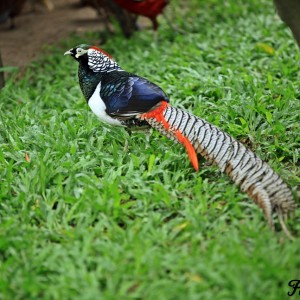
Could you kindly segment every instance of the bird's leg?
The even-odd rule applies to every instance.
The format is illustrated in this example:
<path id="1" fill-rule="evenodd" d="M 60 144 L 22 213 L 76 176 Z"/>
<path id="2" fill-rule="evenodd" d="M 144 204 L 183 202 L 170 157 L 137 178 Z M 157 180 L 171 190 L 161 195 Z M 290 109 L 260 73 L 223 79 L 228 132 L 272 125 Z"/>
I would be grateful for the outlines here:
<path id="1" fill-rule="evenodd" d="M 130 128 L 126 127 L 125 126 L 125 130 L 128 134 L 130 137 L 132 134 L 132 132 Z"/>
<path id="2" fill-rule="evenodd" d="M 116 3 L 115 2 L 110 0 L 106 0 L 105 2 L 107 8 L 110 12 L 117 20 L 125 37 L 129 38 L 133 33 L 135 30 L 134 24 L 134 20 L 132 19 L 132 15 Z"/>
<path id="3" fill-rule="evenodd" d="M 97 13 L 99 17 L 100 18 L 104 20 L 104 24 L 107 32 L 109 32 L 111 35 L 113 32 L 114 31 L 110 28 L 109 11 L 108 7 L 105 6 L 106 3 L 101 1 L 101 4 L 96 1 L 95 2 L 95 6 Z"/>
<path id="4" fill-rule="evenodd" d="M 151 128 L 147 130 L 146 129 L 145 135 L 145 139 L 148 144 L 149 144 L 150 140 L 150 138 L 153 132 L 152 128 Z"/>
<path id="5" fill-rule="evenodd" d="M 159 31 L 155 30 L 153 32 L 153 39 L 155 44 L 157 44 L 158 40 L 158 32 Z"/>
<path id="6" fill-rule="evenodd" d="M 9 29 L 13 30 L 14 29 L 16 28 L 15 24 L 14 19 L 12 16 L 10 19 L 10 24 Z"/>
<path id="7" fill-rule="evenodd" d="M 157 33 L 158 25 L 157 19 L 158 18 L 154 17 L 152 18 L 151 19 L 151 20 L 153 28 L 153 39 L 156 44 L 158 40 L 158 31 Z"/>
<path id="8" fill-rule="evenodd" d="M 163 11 L 162 13 L 167 22 L 169 26 L 172 30 L 173 31 L 180 33 L 183 33 L 181 34 L 185 33 L 184 31 L 180 29 L 175 25 L 173 24 L 172 20 L 170 20 L 169 16 Z"/>

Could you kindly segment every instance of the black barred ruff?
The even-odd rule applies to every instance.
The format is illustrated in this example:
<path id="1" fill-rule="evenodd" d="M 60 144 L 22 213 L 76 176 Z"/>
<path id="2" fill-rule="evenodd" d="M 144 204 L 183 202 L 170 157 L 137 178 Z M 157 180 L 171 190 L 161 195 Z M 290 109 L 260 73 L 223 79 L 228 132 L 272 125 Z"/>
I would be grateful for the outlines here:
<path id="1" fill-rule="evenodd" d="M 113 71 L 122 71 L 118 64 L 111 59 L 106 55 L 98 51 L 93 49 L 89 49 L 88 53 L 80 57 L 79 64 L 78 75 L 80 87 L 85 98 L 88 101 L 93 94 L 97 86 L 102 80 L 106 78 L 108 74 Z"/>
<path id="2" fill-rule="evenodd" d="M 117 70 L 121 70 L 120 66 L 114 61 L 111 58 L 99 51 L 94 49 L 89 49 L 88 54 L 88 65 L 91 70 L 96 73 L 101 72 L 109 72 Z"/>
<path id="3" fill-rule="evenodd" d="M 286 217 L 288 213 L 294 209 L 294 201 L 292 193 L 287 185 L 274 171 L 267 163 L 263 161 L 241 143 L 215 126 L 185 111 L 169 106 L 164 111 L 164 117 L 170 126 L 169 131 L 160 123 L 154 119 L 148 119 L 147 122 L 154 128 L 173 140 L 177 141 L 174 131 L 179 130 L 191 143 L 197 152 L 210 162 L 217 165 L 221 171 L 225 173 L 263 209 L 266 218 L 271 227 L 273 228 L 272 212 L 275 211 L 282 216 Z"/>

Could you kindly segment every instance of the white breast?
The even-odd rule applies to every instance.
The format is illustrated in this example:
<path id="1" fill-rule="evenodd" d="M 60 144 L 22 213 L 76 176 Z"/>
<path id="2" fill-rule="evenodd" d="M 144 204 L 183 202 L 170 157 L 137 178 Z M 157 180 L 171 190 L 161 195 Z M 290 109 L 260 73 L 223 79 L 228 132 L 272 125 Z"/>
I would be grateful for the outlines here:
<path id="1" fill-rule="evenodd" d="M 106 112 L 106 108 L 105 104 L 101 98 L 100 93 L 101 85 L 101 81 L 97 86 L 93 94 L 89 100 L 88 103 L 89 106 L 95 115 L 102 121 L 111 125 L 115 125 L 122 126 L 121 122 L 120 121 L 109 116 Z"/>

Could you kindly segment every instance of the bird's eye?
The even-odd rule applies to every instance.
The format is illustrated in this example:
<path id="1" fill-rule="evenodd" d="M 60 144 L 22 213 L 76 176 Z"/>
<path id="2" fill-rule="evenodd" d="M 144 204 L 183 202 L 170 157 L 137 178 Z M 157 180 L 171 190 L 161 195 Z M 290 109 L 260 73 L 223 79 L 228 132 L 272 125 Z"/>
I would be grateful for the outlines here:
<path id="1" fill-rule="evenodd" d="M 76 48 L 76 52 L 75 57 L 78 58 L 84 55 L 84 54 L 88 51 L 82 48 Z"/>

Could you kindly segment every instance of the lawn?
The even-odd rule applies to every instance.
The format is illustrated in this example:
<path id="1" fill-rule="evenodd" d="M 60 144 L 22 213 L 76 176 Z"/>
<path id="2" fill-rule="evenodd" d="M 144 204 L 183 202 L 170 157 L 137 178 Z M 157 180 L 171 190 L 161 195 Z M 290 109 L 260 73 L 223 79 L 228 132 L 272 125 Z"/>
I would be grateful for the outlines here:
<path id="1" fill-rule="evenodd" d="M 103 125 L 90 111 L 83 98 L 77 80 L 77 63 L 62 53 L 79 43 L 97 44 L 99 37 L 93 33 L 83 36 L 73 36 L 53 47 L 45 47 L 43 56 L 29 66 L 24 74 L 17 71 L 11 72 L 5 88 L 1 91 L 0 140 L 0 299 L 192 299 L 297 299 L 298 294 L 288 298 L 289 280 L 300 279 L 300 213 L 298 208 L 287 224 L 296 240 L 288 240 L 278 225 L 275 233 L 268 228 L 261 210 L 224 175 L 215 167 L 201 161 L 199 173 L 194 171 L 182 146 L 177 145 L 155 132 L 133 132 L 131 136 L 124 130 Z M 299 50 L 290 32 L 275 13 L 271 0 L 183 1 L 174 0 L 167 11 L 178 28 L 186 33 L 174 33 L 164 18 L 160 17 L 158 40 L 154 43 L 152 32 L 145 30 L 137 33 L 128 41 L 119 32 L 102 47 L 114 56 L 122 68 L 148 78 L 162 87 L 169 96 L 173 105 L 190 111 L 216 125 L 247 145 L 274 168 L 290 186 L 295 194 L 300 183 L 300 128 Z"/>

